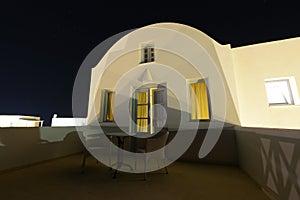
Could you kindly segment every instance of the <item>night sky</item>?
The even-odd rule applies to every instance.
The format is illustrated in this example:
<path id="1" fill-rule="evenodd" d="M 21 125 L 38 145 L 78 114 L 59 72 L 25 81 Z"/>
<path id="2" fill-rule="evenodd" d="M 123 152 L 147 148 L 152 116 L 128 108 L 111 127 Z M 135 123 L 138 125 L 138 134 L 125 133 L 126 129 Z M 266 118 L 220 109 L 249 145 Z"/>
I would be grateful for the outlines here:
<path id="1" fill-rule="evenodd" d="M 90 51 L 100 43 L 109 37 L 126 30 L 138 28 L 154 23 L 163 22 L 173 22 L 182 23 L 196 28 L 207 34 L 221 44 L 230 44 L 235 47 L 295 37 L 300 37 L 300 6 L 290 4 L 285 1 L 279 3 L 269 0 L 260 0 L 247 3 L 243 1 L 232 3 L 225 1 L 221 4 L 215 0 L 204 4 L 200 2 L 201 6 L 190 4 L 186 5 L 175 3 L 171 5 L 152 4 L 156 6 L 135 7 L 125 3 L 119 4 L 115 2 L 108 4 L 81 1 L 77 3 L 70 1 L 48 4 L 43 1 L 39 3 L 30 3 L 26 1 L 14 2 L 6 5 L 2 3 L 0 15 L 1 28 L 0 35 L 0 85 L 1 89 L 0 104 L 0 114 L 13 114 L 36 115 L 45 120 L 44 125 L 50 125 L 51 116 L 55 113 L 62 117 L 72 117 L 72 94 L 73 84 L 78 70 L 81 64 Z M 77 117 L 85 117 L 87 108 L 84 104 L 82 115 Z M 88 94 L 88 86 L 83 94 Z"/>

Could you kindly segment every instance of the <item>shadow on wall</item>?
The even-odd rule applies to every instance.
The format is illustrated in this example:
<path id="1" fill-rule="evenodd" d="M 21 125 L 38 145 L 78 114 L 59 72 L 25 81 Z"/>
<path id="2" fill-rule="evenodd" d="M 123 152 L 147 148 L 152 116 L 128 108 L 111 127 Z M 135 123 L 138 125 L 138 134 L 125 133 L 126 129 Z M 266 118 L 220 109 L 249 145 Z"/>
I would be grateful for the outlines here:
<path id="1" fill-rule="evenodd" d="M 236 132 L 237 134 L 237 140 L 239 156 L 239 163 L 242 169 L 246 171 L 251 177 L 255 179 L 270 196 L 276 199 L 294 199 L 300 199 L 300 131 L 298 130 L 260 129 L 238 128 Z"/>
<path id="2" fill-rule="evenodd" d="M 179 159 L 179 160 L 183 161 L 205 163 L 238 166 L 238 160 L 236 140 L 234 125 L 229 123 L 224 122 L 224 124 L 217 120 L 205 121 L 194 121 L 197 125 L 197 133 L 193 141 L 190 146 L 183 154 Z M 167 126 L 170 132 L 169 141 L 175 137 L 180 126 L 183 126 L 182 132 L 185 134 L 190 134 L 194 132 L 191 127 L 180 124 L 181 120 L 181 117 L 190 123 L 194 122 L 190 120 L 190 113 L 168 107 L 167 110 L 168 115 L 167 122 Z M 205 157 L 201 159 L 199 157 L 199 152 L 204 140 L 207 135 L 208 127 L 209 129 L 210 122 L 213 122 L 212 128 L 222 129 L 221 134 L 216 144 L 213 148 L 211 152 Z"/>
<path id="3" fill-rule="evenodd" d="M 0 128 L 0 154 L 1 160 L 0 167 L 0 171 L 24 166 L 29 165 L 36 163 L 77 153 L 81 152 L 83 148 L 82 144 L 75 129 L 70 127 L 57 128 L 43 127 L 35 128 Z M 41 134 L 45 131 L 50 135 L 56 136 L 61 135 L 62 140 L 54 139 L 53 138 L 49 141 L 40 137 L 44 134 Z"/>
<path id="4" fill-rule="evenodd" d="M 238 166 L 238 156 L 236 143 L 235 132 L 232 127 L 224 127 L 220 136 L 216 144 L 210 153 L 204 158 L 200 159 L 198 155 L 200 150 L 200 148 L 203 144 L 204 139 L 207 133 L 207 127 L 204 127 L 206 123 L 199 128 L 195 137 L 192 143 L 179 159 L 179 161 L 183 161 L 203 163 L 216 164 Z M 171 140 L 176 136 L 176 131 L 172 130 L 170 132 L 169 140 Z M 183 134 L 190 134 L 191 132 L 187 129 Z"/>

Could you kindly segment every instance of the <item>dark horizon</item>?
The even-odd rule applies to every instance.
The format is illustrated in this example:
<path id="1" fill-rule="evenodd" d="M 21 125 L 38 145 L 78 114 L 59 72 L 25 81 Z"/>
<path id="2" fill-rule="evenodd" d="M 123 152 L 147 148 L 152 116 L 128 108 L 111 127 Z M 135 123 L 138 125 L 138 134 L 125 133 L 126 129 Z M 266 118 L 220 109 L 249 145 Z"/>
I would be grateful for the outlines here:
<path id="1" fill-rule="evenodd" d="M 173 22 L 185 24 L 200 30 L 221 44 L 229 44 L 234 47 L 292 38 L 300 36 L 300 14 L 298 10 L 299 6 L 286 3 L 279 4 L 272 1 L 261 0 L 250 3 L 218 3 L 204 4 L 200 7 L 193 5 L 186 6 L 178 5 L 146 9 L 131 7 L 114 7 L 110 5 L 81 3 L 63 3 L 46 5 L 30 4 L 26 2 L 11 3 L 10 5 L 3 6 L 4 10 L 1 14 L 1 57 L 2 63 L 0 68 L 1 72 L 1 85 L 0 114 L 19 114 L 40 116 L 45 120 L 44 125 L 50 125 L 51 116 L 55 113 L 62 117 L 72 117 L 72 90 L 77 71 L 85 58 L 92 49 L 107 38 L 124 31 L 138 28 L 155 23 L 164 22 Z M 83 105 L 82 115 L 77 117 L 86 117 L 87 105 Z M 88 95 L 88 86 L 82 95 Z"/>

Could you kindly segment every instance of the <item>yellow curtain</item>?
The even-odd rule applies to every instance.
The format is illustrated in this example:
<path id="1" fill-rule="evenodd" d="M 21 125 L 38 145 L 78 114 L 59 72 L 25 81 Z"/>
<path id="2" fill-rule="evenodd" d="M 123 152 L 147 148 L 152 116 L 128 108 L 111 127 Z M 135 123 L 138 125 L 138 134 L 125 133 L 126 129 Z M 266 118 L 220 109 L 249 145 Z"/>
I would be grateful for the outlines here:
<path id="1" fill-rule="evenodd" d="M 209 110 L 208 97 L 207 93 L 206 86 L 205 82 L 196 82 L 198 83 L 194 83 L 190 84 L 190 93 L 191 113 L 191 119 L 194 120 L 209 120 Z"/>
<path id="2" fill-rule="evenodd" d="M 107 92 L 107 108 L 106 121 L 113 121 L 114 119 L 114 114 L 113 116 L 114 110 L 114 106 L 113 108 L 114 100 L 114 92 Z"/>
<path id="3" fill-rule="evenodd" d="M 148 118 L 148 106 L 146 105 L 139 105 L 141 106 L 137 106 L 137 118 Z"/>
<path id="4" fill-rule="evenodd" d="M 148 129 L 147 125 L 148 127 L 148 119 L 137 119 L 137 132 L 148 132 L 148 130 L 146 129 Z"/>
<path id="5" fill-rule="evenodd" d="M 137 99 L 138 100 L 137 104 L 148 104 L 148 92 L 138 92 Z"/>
<path id="6" fill-rule="evenodd" d="M 148 132 L 148 119 L 139 119 L 140 118 L 148 118 L 148 92 L 138 92 L 137 95 L 137 115 L 136 117 L 138 118 L 137 121 L 137 132 Z"/>

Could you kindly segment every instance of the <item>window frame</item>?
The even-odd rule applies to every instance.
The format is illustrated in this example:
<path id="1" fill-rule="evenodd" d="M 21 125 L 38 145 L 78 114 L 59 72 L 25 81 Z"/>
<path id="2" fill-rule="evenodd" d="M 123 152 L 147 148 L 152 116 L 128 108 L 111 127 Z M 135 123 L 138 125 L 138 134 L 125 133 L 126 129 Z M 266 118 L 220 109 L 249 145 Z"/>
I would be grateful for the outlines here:
<path id="1" fill-rule="evenodd" d="M 162 85 L 166 87 L 166 82 L 159 84 L 150 84 L 144 85 L 140 87 L 133 87 L 131 88 L 131 92 L 132 96 L 130 102 L 130 111 L 132 119 L 132 122 L 130 128 L 130 132 L 134 133 L 143 134 L 151 134 L 155 133 L 154 120 L 154 113 L 153 109 L 154 103 L 154 93 L 155 91 L 160 89 L 159 85 Z M 138 118 L 137 115 L 137 93 L 139 92 L 148 92 L 147 99 L 148 97 L 148 118 Z M 147 119 L 148 121 L 148 125 L 147 132 L 138 132 L 137 123 L 137 119 Z M 167 106 L 167 101 L 160 105 Z"/>
<path id="2" fill-rule="evenodd" d="M 186 80 L 187 96 L 188 107 L 189 119 L 191 122 L 195 121 L 199 121 L 204 122 L 211 121 L 213 119 L 212 110 L 210 94 L 209 89 L 209 83 L 208 78 L 196 78 L 194 79 L 190 79 Z M 191 94 L 190 85 L 194 83 L 198 83 L 199 82 L 205 82 L 206 87 L 207 99 L 208 103 L 208 107 L 209 119 L 192 119 L 192 113 L 191 98 Z"/>
<path id="3" fill-rule="evenodd" d="M 295 78 L 292 76 L 290 77 L 286 77 L 272 78 L 264 79 L 264 83 L 266 95 L 266 100 L 268 104 L 270 107 L 277 106 L 286 106 L 299 105 L 300 103 L 300 101 L 297 86 Z M 270 102 L 270 100 L 268 96 L 268 88 L 266 84 L 269 83 L 273 83 L 271 82 L 277 83 L 282 82 L 286 82 L 287 84 L 287 92 L 291 101 L 290 103 L 288 102 L 282 102 L 274 103 Z"/>
<path id="4" fill-rule="evenodd" d="M 151 123 L 151 119 L 150 118 L 152 113 L 151 112 L 150 92 L 150 88 L 140 88 L 135 91 L 135 98 L 134 102 L 135 112 L 134 120 L 136 125 L 136 133 L 149 133 L 149 123 Z M 137 121 L 139 120 L 147 120 L 147 132 L 137 131 L 138 129 Z M 138 92 L 147 92 L 147 103 L 145 104 L 141 103 L 140 105 L 138 102 Z M 138 107 L 140 106 L 147 106 L 147 111 L 148 117 L 138 117 Z"/>
<path id="5" fill-rule="evenodd" d="M 155 62 L 155 48 L 153 43 L 143 43 L 145 44 L 141 44 L 141 62 L 139 63 L 148 63 Z"/>
<path id="6" fill-rule="evenodd" d="M 113 110 L 112 112 L 113 116 L 113 120 L 107 120 L 108 108 L 108 94 L 111 93 L 112 93 L 114 97 L 115 95 L 115 91 L 108 89 L 103 89 L 102 92 L 102 107 L 101 105 L 102 109 L 101 110 L 103 111 L 101 115 L 101 121 L 104 122 L 114 122 L 114 112 L 113 114 L 114 109 L 111 110 Z M 110 106 L 114 107 L 114 102 L 110 103 L 113 104 Z"/>

